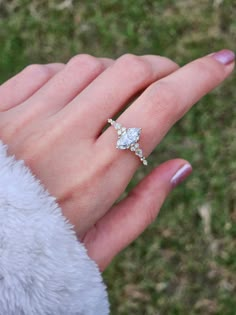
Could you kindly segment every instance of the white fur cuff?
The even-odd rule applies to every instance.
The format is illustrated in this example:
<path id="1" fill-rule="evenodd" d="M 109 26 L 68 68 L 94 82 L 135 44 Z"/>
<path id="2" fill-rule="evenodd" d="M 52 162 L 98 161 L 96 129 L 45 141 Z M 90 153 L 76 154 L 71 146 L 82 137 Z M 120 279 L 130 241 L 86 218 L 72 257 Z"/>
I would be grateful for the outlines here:
<path id="1" fill-rule="evenodd" d="M 44 188 L 25 165 L 23 161 L 16 161 L 14 157 L 7 156 L 7 148 L 0 140 L 0 314 L 10 315 L 105 315 L 109 313 L 107 294 L 99 271 L 95 263 L 89 258 L 83 245 L 78 242 L 72 227 L 62 214 L 55 200 Z"/>

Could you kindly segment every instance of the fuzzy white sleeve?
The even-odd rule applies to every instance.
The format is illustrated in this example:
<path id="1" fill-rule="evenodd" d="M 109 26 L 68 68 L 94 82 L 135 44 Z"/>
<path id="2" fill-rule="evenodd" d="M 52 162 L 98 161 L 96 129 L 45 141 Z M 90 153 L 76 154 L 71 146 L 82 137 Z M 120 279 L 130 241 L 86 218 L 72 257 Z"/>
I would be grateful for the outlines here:
<path id="1" fill-rule="evenodd" d="M 7 155 L 7 148 L 0 140 L 0 314 L 10 315 L 105 315 L 109 313 L 109 309 L 106 289 L 97 266 L 88 256 L 84 247 L 76 238 L 73 228 L 63 215 L 54 198 L 44 188 L 25 165 L 23 161 L 18 161 L 13 157 Z"/>

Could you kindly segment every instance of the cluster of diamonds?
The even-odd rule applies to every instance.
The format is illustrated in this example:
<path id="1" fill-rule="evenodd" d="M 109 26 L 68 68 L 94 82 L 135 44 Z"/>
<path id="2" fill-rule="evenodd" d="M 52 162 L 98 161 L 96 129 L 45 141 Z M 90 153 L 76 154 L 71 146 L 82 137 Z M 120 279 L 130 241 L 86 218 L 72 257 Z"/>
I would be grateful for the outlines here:
<path id="1" fill-rule="evenodd" d="M 148 163 L 146 159 L 143 155 L 142 149 L 140 149 L 138 141 L 140 137 L 141 129 L 142 128 L 126 128 L 124 127 L 119 123 L 111 119 L 108 119 L 108 123 L 112 125 L 116 130 L 118 135 L 118 139 L 117 143 L 116 148 L 121 149 L 128 149 L 136 154 L 140 159 L 142 163 L 146 166 Z"/>

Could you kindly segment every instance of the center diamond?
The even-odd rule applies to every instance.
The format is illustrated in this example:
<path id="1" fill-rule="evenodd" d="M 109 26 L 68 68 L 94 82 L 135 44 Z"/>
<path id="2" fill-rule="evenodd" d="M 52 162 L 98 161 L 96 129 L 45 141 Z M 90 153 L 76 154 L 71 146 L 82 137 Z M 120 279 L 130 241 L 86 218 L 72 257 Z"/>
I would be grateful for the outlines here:
<path id="1" fill-rule="evenodd" d="M 117 148 L 122 149 L 126 149 L 130 148 L 131 145 L 136 143 L 139 139 L 140 134 L 141 132 L 141 128 L 128 128 L 126 132 L 124 132 L 118 140 L 117 143 Z"/>

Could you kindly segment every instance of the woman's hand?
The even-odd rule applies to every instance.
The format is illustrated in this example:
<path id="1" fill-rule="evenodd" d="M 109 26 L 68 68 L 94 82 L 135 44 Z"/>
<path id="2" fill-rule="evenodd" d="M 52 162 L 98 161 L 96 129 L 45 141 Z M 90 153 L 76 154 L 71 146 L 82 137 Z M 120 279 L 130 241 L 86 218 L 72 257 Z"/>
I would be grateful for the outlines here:
<path id="1" fill-rule="evenodd" d="M 8 146 L 8 152 L 15 155 L 19 159 L 24 159 L 26 164 L 41 181 L 51 194 L 55 196 L 64 214 L 74 226 L 78 237 L 84 242 L 89 254 L 98 264 L 101 270 L 107 266 L 113 257 L 133 240 L 155 219 L 162 204 L 172 187 L 178 183 L 191 172 L 191 167 L 186 161 L 179 159 L 168 161 L 155 169 L 122 201 L 114 206 L 114 203 L 124 190 L 140 164 L 140 160 L 129 150 L 116 150 L 117 133 L 112 126 L 101 133 L 108 119 L 123 110 L 134 96 L 141 95 L 118 117 L 118 122 L 127 127 L 142 127 L 140 144 L 146 158 L 161 140 L 175 122 L 179 119 L 204 95 L 221 83 L 232 72 L 234 65 L 234 53 L 225 50 L 196 60 L 180 68 L 171 60 L 158 56 L 143 56 L 125 55 L 114 61 L 110 59 L 81 55 L 72 58 L 67 64 L 31 65 L 0 87 L 0 137 Z"/>

